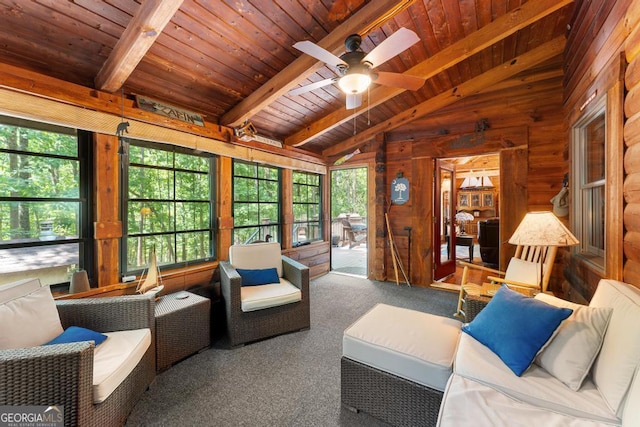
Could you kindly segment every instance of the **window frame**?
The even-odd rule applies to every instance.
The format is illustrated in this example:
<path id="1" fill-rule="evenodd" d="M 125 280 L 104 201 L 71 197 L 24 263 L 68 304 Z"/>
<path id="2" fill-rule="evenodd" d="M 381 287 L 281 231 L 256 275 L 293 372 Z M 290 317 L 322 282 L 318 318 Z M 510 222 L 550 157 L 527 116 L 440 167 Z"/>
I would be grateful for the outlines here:
<path id="1" fill-rule="evenodd" d="M 580 242 L 574 249 L 574 253 L 596 270 L 604 275 L 606 268 L 606 259 L 608 255 L 607 238 L 608 208 L 609 200 L 607 196 L 609 175 L 608 167 L 610 126 L 607 95 L 605 95 L 588 107 L 572 128 L 572 170 L 574 178 L 572 182 L 572 213 L 574 233 Z M 604 151 L 603 178 L 591 181 L 587 179 L 588 172 L 586 167 L 588 163 L 586 145 L 588 141 L 586 135 L 586 128 L 601 117 L 604 123 L 604 138 L 603 147 Z M 602 217 L 602 249 L 589 243 L 593 240 L 588 237 L 595 234 L 592 221 L 593 215 L 591 208 L 594 194 L 598 189 L 602 189 L 602 202 L 604 203 Z"/>
<path id="2" fill-rule="evenodd" d="M 139 275 L 149 266 L 146 262 L 143 267 L 129 270 L 127 254 L 128 250 L 127 239 L 131 238 L 149 236 L 162 236 L 173 235 L 174 250 L 178 248 L 177 236 L 195 232 L 208 232 L 209 250 L 209 255 L 201 258 L 180 261 L 169 264 L 158 262 L 158 266 L 161 271 L 190 266 L 211 262 L 217 260 L 217 240 L 218 234 L 215 226 L 216 210 L 216 156 L 212 154 L 174 145 L 147 141 L 130 139 L 122 142 L 124 154 L 121 159 L 122 173 L 120 196 L 121 204 L 121 215 L 123 227 L 123 233 L 120 246 L 120 275 Z M 207 174 L 209 178 L 209 194 L 208 201 L 210 212 L 207 228 L 183 230 L 177 230 L 176 223 L 177 218 L 175 205 L 184 202 L 194 202 L 205 203 L 200 200 L 177 199 L 175 193 L 176 175 L 180 172 Z M 171 171 L 173 175 L 173 199 L 155 199 L 129 198 L 129 179 L 131 166 L 157 170 Z M 128 210 L 130 202 L 146 202 L 151 203 L 171 203 L 174 207 L 173 223 L 170 231 L 161 231 L 146 233 L 142 230 L 138 233 L 129 233 L 129 221 Z M 132 146 L 140 147 L 173 153 L 172 167 L 131 163 L 129 153 Z M 197 172 L 177 167 L 175 163 L 175 154 L 184 154 L 208 159 L 208 172 Z"/>
<path id="3" fill-rule="evenodd" d="M 254 228 L 258 228 L 258 232 L 257 239 L 251 239 L 241 243 L 244 244 L 259 241 L 271 241 L 282 242 L 282 234 L 283 228 L 282 211 L 283 190 L 282 179 L 282 169 L 278 167 L 264 164 L 237 159 L 233 159 L 232 166 L 232 216 L 234 219 L 234 225 L 232 231 L 232 244 L 236 243 L 236 230 Z M 236 178 L 251 179 L 256 180 L 258 185 L 261 182 L 277 182 L 278 188 L 276 202 L 262 202 L 258 199 L 257 201 L 237 201 L 235 189 L 236 185 Z M 268 203 L 277 205 L 277 222 L 271 222 L 268 224 L 246 224 L 240 226 L 236 225 L 236 204 L 243 204 L 258 203 L 258 210 L 261 203 Z M 242 175 L 236 175 L 236 169 L 235 165 L 240 163 L 258 168 L 265 168 L 274 169 L 277 173 L 277 180 L 268 179 L 259 177 L 257 172 L 255 177 L 250 177 Z M 257 197 L 260 198 L 260 190 Z M 275 232 L 271 231 L 275 228 Z M 272 237 L 268 238 L 269 234 Z"/>
<path id="4" fill-rule="evenodd" d="M 323 241 L 323 230 L 322 226 L 323 222 L 322 214 L 323 200 L 323 182 L 321 174 L 303 171 L 292 171 L 292 193 L 293 191 L 292 201 L 293 223 L 291 227 L 292 235 L 292 241 L 294 246 L 299 245 L 305 242 Z M 295 199 L 296 186 L 303 186 L 306 188 L 312 187 L 317 189 L 318 197 L 318 202 L 296 202 Z M 305 225 L 308 231 L 313 225 L 318 229 L 317 238 L 313 239 L 308 238 L 309 233 L 305 234 L 306 239 L 302 241 L 297 241 L 296 225 Z M 296 209 L 296 205 L 303 205 L 307 206 L 307 220 L 297 220 L 295 215 Z M 297 183 L 295 177 L 296 174 L 310 176 L 317 178 L 318 185 L 310 184 L 307 179 L 307 183 Z M 317 206 L 318 216 L 318 220 L 309 220 L 309 206 Z"/>
<path id="5" fill-rule="evenodd" d="M 93 166 L 93 134 L 87 131 L 5 116 L 0 116 L 0 124 L 41 131 L 70 135 L 75 135 L 77 150 L 76 156 L 16 150 L 0 148 L 0 153 L 18 154 L 34 157 L 78 161 L 78 197 L 0 197 L 0 202 L 51 202 L 78 203 L 78 223 L 77 238 L 58 240 L 37 240 L 26 242 L 0 243 L 0 250 L 22 248 L 78 244 L 78 264 L 75 270 L 85 270 L 91 282 L 94 278 L 94 241 L 92 231 L 93 224 L 91 222 L 92 214 Z M 70 282 L 70 274 L 68 280 L 50 285 L 53 292 L 64 292 L 68 290 Z"/>

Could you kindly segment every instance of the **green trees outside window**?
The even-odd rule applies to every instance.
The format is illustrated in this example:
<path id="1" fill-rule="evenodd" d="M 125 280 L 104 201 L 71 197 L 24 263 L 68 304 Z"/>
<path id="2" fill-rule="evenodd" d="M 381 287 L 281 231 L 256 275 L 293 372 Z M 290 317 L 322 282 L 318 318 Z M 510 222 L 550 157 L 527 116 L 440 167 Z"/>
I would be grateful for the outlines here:
<path id="1" fill-rule="evenodd" d="M 84 259 L 92 245 L 88 243 L 89 233 L 84 231 L 88 225 L 88 192 L 91 187 L 88 164 L 89 134 L 82 133 L 84 140 L 81 145 L 75 130 L 10 118 L 3 116 L 0 120 L 0 261 L 0 284 L 7 283 L 27 277 L 38 277 L 43 284 L 53 285 L 68 282 L 71 273 L 80 268 L 91 269 Z"/>
<path id="2" fill-rule="evenodd" d="M 280 241 L 281 216 L 280 211 L 281 175 L 278 168 L 234 160 L 233 165 L 233 215 L 234 219 L 233 240 L 234 244 L 244 244 L 256 241 Z"/>
<path id="3" fill-rule="evenodd" d="M 331 214 L 332 218 L 336 218 L 341 214 L 347 214 L 354 213 L 365 217 L 367 210 L 367 169 L 363 167 L 360 168 L 352 168 L 335 170 L 331 172 Z"/>
<path id="4" fill-rule="evenodd" d="M 321 215 L 322 209 L 321 198 L 321 176 L 317 174 L 294 171 L 292 175 L 293 177 L 293 212 L 294 216 L 293 233 L 293 242 L 294 244 L 306 241 L 314 241 L 322 239 L 321 224 Z"/>
<path id="5" fill-rule="evenodd" d="M 126 162 L 126 187 L 123 192 L 126 196 L 124 206 L 126 222 L 126 236 L 123 240 L 123 274 L 130 274 L 138 272 L 148 265 L 150 251 L 155 247 L 158 264 L 162 266 L 183 266 L 187 264 L 208 261 L 214 257 L 213 201 L 213 190 L 214 164 L 212 155 L 198 153 L 178 147 L 140 142 L 131 142 L 128 149 L 128 162 Z"/>

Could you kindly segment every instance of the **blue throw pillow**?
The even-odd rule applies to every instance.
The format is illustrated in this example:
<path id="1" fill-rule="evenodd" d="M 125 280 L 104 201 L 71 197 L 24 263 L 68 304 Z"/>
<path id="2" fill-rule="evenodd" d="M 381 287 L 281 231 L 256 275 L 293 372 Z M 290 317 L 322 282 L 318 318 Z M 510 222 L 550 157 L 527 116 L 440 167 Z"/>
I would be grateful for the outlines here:
<path id="1" fill-rule="evenodd" d="M 276 268 L 269 268 L 267 269 L 235 269 L 242 278 L 242 286 L 251 286 L 269 284 L 274 284 L 281 283 Z"/>
<path id="2" fill-rule="evenodd" d="M 506 286 L 502 286 L 488 304 L 474 319 L 471 323 L 463 326 L 462 330 L 492 350 L 518 377 L 528 368 L 543 345 L 551 338 L 561 322 L 571 315 L 572 309 L 555 307 L 532 298 L 527 297 L 510 289 Z"/>
<path id="3" fill-rule="evenodd" d="M 70 326 L 61 334 L 52 340 L 45 344 L 46 345 L 69 343 L 87 341 L 94 341 L 96 347 L 105 341 L 108 337 L 104 334 L 80 327 L 74 326 Z"/>

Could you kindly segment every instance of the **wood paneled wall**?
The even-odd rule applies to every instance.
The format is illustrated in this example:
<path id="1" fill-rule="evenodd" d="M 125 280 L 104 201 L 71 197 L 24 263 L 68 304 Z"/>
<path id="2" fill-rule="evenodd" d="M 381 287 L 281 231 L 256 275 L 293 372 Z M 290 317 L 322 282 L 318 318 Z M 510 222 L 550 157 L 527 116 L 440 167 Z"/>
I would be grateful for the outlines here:
<path id="1" fill-rule="evenodd" d="M 632 0 L 606 0 L 599 2 L 581 2 L 576 9 L 565 52 L 564 99 L 567 129 L 566 148 L 568 152 L 571 141 L 571 128 L 579 118 L 586 103 L 595 101 L 608 94 L 607 121 L 607 148 L 610 158 L 607 167 L 607 195 L 606 264 L 604 273 L 592 268 L 578 256 L 568 255 L 567 281 L 563 287 L 567 298 L 579 301 L 589 301 L 600 279 L 604 277 L 622 280 L 640 287 L 640 239 L 637 234 L 640 230 L 640 200 L 635 193 L 640 193 L 640 149 L 636 149 L 640 113 L 635 94 L 638 90 L 637 59 L 640 43 L 638 23 L 640 18 L 640 2 Z M 624 144 L 621 130 L 625 116 L 624 131 Z M 627 90 L 626 97 L 623 91 L 623 80 Z M 623 97 L 624 101 L 624 112 L 622 106 Z"/>
<path id="2" fill-rule="evenodd" d="M 514 82 L 491 92 L 475 95 L 440 112 L 418 121 L 419 132 L 402 129 L 387 134 L 385 179 L 389 184 L 400 172 L 411 182 L 410 199 L 404 206 L 393 205 L 389 211 L 390 225 L 405 268 L 410 271 L 412 285 L 427 286 L 432 283 L 432 259 L 433 159 L 503 152 L 522 152 L 521 165 L 501 173 L 501 186 L 524 197 L 515 209 L 508 202 L 504 216 L 514 216 L 513 220 L 505 220 L 504 241 L 509 237 L 527 210 L 552 210 L 550 199 L 561 189 L 563 176 L 568 170 L 562 107 L 562 75 L 552 74 L 549 78 L 525 84 Z M 485 133 L 483 139 L 474 133 L 475 122 L 487 118 L 491 127 Z M 554 268 L 551 288 L 560 288 L 562 264 Z M 411 227 L 411 265 L 408 267 L 408 232 L 405 227 Z M 387 266 L 391 266 L 390 254 L 387 250 L 384 261 Z M 393 272 L 387 267 L 387 280 L 393 279 Z M 390 186 L 386 191 L 387 204 L 390 197 Z M 505 244 L 505 255 L 512 248 Z M 500 201 L 501 213 L 506 202 Z M 562 257 L 558 257 L 558 262 L 562 263 Z"/>

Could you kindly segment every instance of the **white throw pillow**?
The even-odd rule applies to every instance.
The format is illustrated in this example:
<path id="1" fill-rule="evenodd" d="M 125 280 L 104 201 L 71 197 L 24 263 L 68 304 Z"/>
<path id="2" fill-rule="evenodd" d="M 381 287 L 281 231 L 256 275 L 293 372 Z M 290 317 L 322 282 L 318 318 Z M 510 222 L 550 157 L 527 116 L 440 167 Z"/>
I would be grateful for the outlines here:
<path id="1" fill-rule="evenodd" d="M 549 295 L 541 293 L 534 298 L 554 306 L 573 309 L 573 314 L 561 324 L 555 336 L 536 357 L 535 363 L 543 368 L 574 391 L 578 390 L 581 386 L 583 381 L 589 372 L 601 347 L 608 324 L 613 310 L 609 308 L 598 308 L 577 304 Z"/>
<path id="2" fill-rule="evenodd" d="M 48 286 L 41 287 L 38 279 L 29 279 L 12 284 L 0 286 L 0 340 L 0 349 L 22 348 L 39 346 L 55 338 L 63 332 L 58 312 L 52 295 Z"/>
<path id="3" fill-rule="evenodd" d="M 517 258 L 511 258 L 507 267 L 505 274 L 505 279 L 511 280 L 527 284 L 536 285 L 540 285 L 540 279 L 539 281 L 541 267 L 539 263 L 535 263 Z"/>

